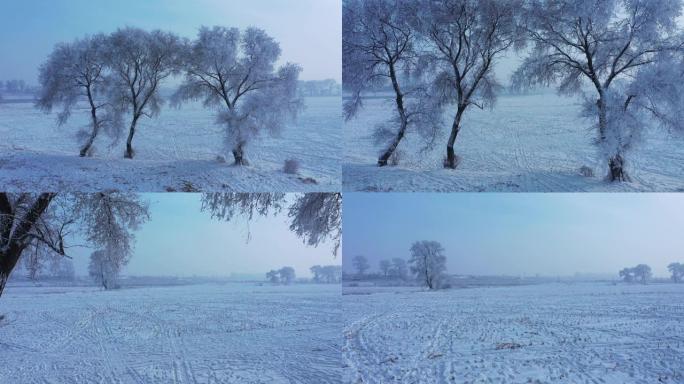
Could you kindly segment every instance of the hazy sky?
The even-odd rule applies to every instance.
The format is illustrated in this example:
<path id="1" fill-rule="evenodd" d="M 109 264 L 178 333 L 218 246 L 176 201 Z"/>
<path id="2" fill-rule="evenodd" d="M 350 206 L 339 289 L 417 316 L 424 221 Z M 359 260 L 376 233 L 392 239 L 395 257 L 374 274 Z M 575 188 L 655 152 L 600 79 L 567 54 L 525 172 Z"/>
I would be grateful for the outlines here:
<path id="1" fill-rule="evenodd" d="M 283 52 L 281 60 L 299 63 L 303 68 L 301 79 L 305 80 L 331 78 L 341 81 L 341 0 L 333 0 L 115 0 L 0 0 L 0 79 L 20 78 L 32 84 L 37 83 L 37 69 L 50 52 L 56 43 L 99 32 L 110 32 L 125 26 L 169 30 L 185 37 L 194 37 L 201 25 L 217 25 L 244 28 L 250 26 L 257 26 L 264 29 L 280 43 Z"/>
<path id="2" fill-rule="evenodd" d="M 341 257 L 333 258 L 331 244 L 323 244 L 317 248 L 306 245 L 289 230 L 286 215 L 255 219 L 249 223 L 244 220 L 227 223 L 211 219 L 209 212 L 201 212 L 200 194 L 186 194 L 161 193 L 140 195 L 150 202 L 151 220 L 136 233 L 136 245 L 134 255 L 123 273 L 134 275 L 179 276 L 228 276 L 232 273 L 262 273 L 288 265 L 295 269 L 297 276 L 309 277 L 309 267 L 318 264 L 341 264 Z M 87 273 L 87 264 L 91 249 L 74 248 L 70 252 L 73 256 L 77 274 L 82 275 Z M 252 237 L 248 243 L 249 232 Z"/>
<path id="3" fill-rule="evenodd" d="M 397 257 L 408 258 L 410 245 L 416 240 L 437 240 L 445 247 L 449 272 L 458 274 L 571 275 L 576 272 L 616 274 L 622 267 L 645 263 L 651 266 L 655 275 L 667 276 L 666 265 L 674 261 L 684 262 L 684 194 L 503 194 L 451 194 L 345 193 L 344 198 L 344 221 L 343 264 L 346 271 L 352 270 L 351 257 L 360 254 L 366 255 L 376 271 L 379 259 Z"/>

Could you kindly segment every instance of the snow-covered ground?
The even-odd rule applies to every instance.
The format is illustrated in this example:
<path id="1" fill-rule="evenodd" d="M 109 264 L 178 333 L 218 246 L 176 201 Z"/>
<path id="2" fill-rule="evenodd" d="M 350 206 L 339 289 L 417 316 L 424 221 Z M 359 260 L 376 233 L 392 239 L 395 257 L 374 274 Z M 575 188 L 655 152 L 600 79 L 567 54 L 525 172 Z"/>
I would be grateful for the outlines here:
<path id="1" fill-rule="evenodd" d="M 456 170 L 443 169 L 442 164 L 446 150 L 446 143 L 453 112 L 448 110 L 445 120 L 445 128 L 438 138 L 435 148 L 426 153 L 417 153 L 425 145 L 416 134 L 409 134 L 399 148 L 403 153 L 400 166 L 379 168 L 375 165 L 380 148 L 374 142 L 371 136 L 374 126 L 389 119 L 392 115 L 392 100 L 376 98 L 366 100 L 364 109 L 357 118 L 344 124 L 345 155 L 343 167 L 343 190 L 348 191 L 512 191 L 516 192 L 557 191 L 563 192 L 584 191 L 684 191 L 684 138 L 660 131 L 647 133 L 643 144 L 628 155 L 628 169 L 633 179 L 631 183 L 607 183 L 602 180 L 607 172 L 592 143 L 595 136 L 589 121 L 579 118 L 580 107 L 579 100 L 548 94 L 543 95 L 505 96 L 500 97 L 494 110 L 470 109 L 466 114 L 455 147 L 456 154 L 462 159 Z M 584 165 L 594 169 L 596 177 L 583 177 L 578 170 Z"/>
<path id="2" fill-rule="evenodd" d="M 385 292 L 373 294 L 343 296 L 345 383 L 531 383 L 684 383 L 684 284 L 614 285 L 607 283 L 579 283 L 574 284 L 550 284 L 510 287 L 459 289 L 432 292 L 410 292 L 402 288 L 393 293 Z"/>
<path id="3" fill-rule="evenodd" d="M 65 190 L 94 191 L 110 189 L 153 192 L 162 191 L 217 191 L 260 192 L 339 191 L 341 183 L 341 97 L 305 97 L 306 108 L 296 123 L 286 129 L 276 138 L 267 137 L 250 144 L 246 150 L 250 167 L 231 167 L 232 157 L 223 147 L 222 129 L 215 124 L 215 113 L 198 103 L 185 105 L 180 109 L 164 108 L 160 116 L 153 119 L 141 118 L 133 143 L 136 156 L 134 160 L 123 160 L 125 138 L 111 147 L 111 139 L 104 136 L 97 141 L 95 155 L 91 158 L 79 158 L 75 135 L 87 122 L 88 114 L 83 110 L 75 110 L 66 126 L 58 127 L 55 118 L 56 114 L 47 115 L 36 109 L 29 101 L 0 103 L 0 182 L 4 191 L 23 190 Z M 299 175 L 289 175 L 282 172 L 284 160 L 293 158 L 299 160 L 301 167 Z M 226 164 L 216 160 L 219 154 L 225 156 Z"/>
<path id="4" fill-rule="evenodd" d="M 86 287 L 30 287 L 8 286 L 0 302 L 0 312 L 7 317 L 0 321 L 0 383 L 118 383 L 198 383 L 205 384 L 228 383 L 308 383 L 315 384 L 340 383 L 342 373 L 340 361 L 341 299 L 339 285 L 258 286 L 252 283 L 230 283 L 165 287 L 132 288 L 106 292 Z"/>

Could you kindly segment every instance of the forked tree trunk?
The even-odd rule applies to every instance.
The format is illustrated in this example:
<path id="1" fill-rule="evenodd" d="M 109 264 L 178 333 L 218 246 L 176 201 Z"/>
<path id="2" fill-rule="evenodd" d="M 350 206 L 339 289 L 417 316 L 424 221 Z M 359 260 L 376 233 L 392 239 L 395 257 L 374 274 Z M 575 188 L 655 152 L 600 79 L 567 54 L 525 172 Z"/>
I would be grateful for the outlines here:
<path id="1" fill-rule="evenodd" d="M 240 142 L 233 148 L 232 153 L 234 157 L 234 164 L 238 166 L 245 166 L 249 164 L 244 156 L 244 142 Z"/>
<path id="2" fill-rule="evenodd" d="M 459 105 L 456 115 L 452 124 L 451 132 L 448 140 L 447 147 L 447 157 L 444 164 L 444 167 L 453 169 L 457 166 L 455 153 L 454 149 L 455 141 L 460 130 L 460 125 L 465 108 Z"/>
<path id="3" fill-rule="evenodd" d="M 377 164 L 381 167 L 387 165 L 388 161 L 397 148 L 401 141 L 405 135 L 408 123 L 403 100 L 403 94 L 398 82 L 394 66 L 394 62 L 391 61 L 389 66 L 391 82 L 396 96 L 396 104 L 397 110 L 400 116 L 400 128 L 395 137 L 388 147 L 379 158 Z"/>

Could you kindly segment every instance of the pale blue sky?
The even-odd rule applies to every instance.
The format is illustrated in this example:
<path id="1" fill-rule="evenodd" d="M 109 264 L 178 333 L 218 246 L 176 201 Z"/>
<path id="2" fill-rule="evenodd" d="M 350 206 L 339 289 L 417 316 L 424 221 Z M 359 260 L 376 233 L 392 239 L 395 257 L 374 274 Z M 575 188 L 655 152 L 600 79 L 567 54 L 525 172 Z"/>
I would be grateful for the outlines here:
<path id="1" fill-rule="evenodd" d="M 673 261 L 684 262 L 684 195 L 680 194 L 477 194 L 459 193 L 455 194 L 395 193 L 389 194 L 345 193 L 343 227 L 344 231 L 343 262 L 345 270 L 351 270 L 351 258 L 358 254 L 366 254 L 375 270 L 380 259 L 396 257 L 408 258 L 410 245 L 416 240 L 435 240 L 441 242 L 446 250 L 449 271 L 456 274 L 571 275 L 576 272 L 615 274 L 622 267 L 648 263 L 656 275 L 667 276 L 666 265 Z"/>
<path id="2" fill-rule="evenodd" d="M 184 37 L 194 37 L 201 25 L 218 25 L 244 28 L 250 26 L 257 26 L 264 29 L 280 43 L 283 51 L 282 60 L 299 63 L 304 68 L 301 78 L 305 80 L 331 78 L 341 81 L 341 0 L 335 0 L 89 0 L 0 0 L 0 79 L 21 78 L 34 85 L 37 81 L 37 69 L 56 43 L 99 32 L 110 32 L 125 26 L 133 26 L 148 29 L 162 29 L 175 32 Z"/>
<path id="3" fill-rule="evenodd" d="M 289 230 L 286 214 L 265 218 L 258 218 L 249 223 L 242 219 L 229 223 L 212 220 L 208 212 L 201 212 L 200 194 L 188 194 L 160 193 L 156 194 L 142 194 L 141 197 L 150 201 L 151 220 L 136 232 L 136 245 L 134 255 L 123 273 L 133 275 L 177 276 L 228 276 L 232 273 L 262 273 L 288 265 L 295 268 L 297 276 L 309 276 L 309 267 L 318 264 L 341 264 L 341 257 L 333 257 L 331 244 L 323 244 L 317 248 L 306 245 Z M 91 249 L 72 248 L 69 253 L 73 256 L 78 275 L 87 274 L 87 265 Z M 252 237 L 248 243 L 248 232 Z"/>

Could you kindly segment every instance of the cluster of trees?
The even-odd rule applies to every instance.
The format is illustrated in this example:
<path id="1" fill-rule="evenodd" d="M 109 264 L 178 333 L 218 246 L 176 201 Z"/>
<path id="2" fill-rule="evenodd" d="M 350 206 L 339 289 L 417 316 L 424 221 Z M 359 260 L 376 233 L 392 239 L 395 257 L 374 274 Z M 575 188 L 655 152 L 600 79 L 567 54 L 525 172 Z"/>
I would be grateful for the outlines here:
<path id="1" fill-rule="evenodd" d="M 394 258 L 390 260 L 379 260 L 379 269 L 381 273 L 384 278 L 393 278 L 397 279 L 404 280 L 408 277 L 408 269 L 407 264 L 405 259 L 399 258 Z"/>
<path id="2" fill-rule="evenodd" d="M 298 94 L 301 96 L 310 96 L 308 97 L 317 96 L 337 96 L 341 95 L 342 91 L 342 87 L 338 82 L 333 79 L 326 79 L 324 80 L 318 80 L 300 81 L 298 85 Z"/>
<path id="3" fill-rule="evenodd" d="M 0 81 L 0 93 L 4 92 L 7 93 L 33 93 L 36 88 L 32 87 L 23 80 L 17 79 L 11 79 L 13 80 Z"/>
<path id="4" fill-rule="evenodd" d="M 439 242 L 423 240 L 413 243 L 410 249 L 410 256 L 408 263 L 403 259 L 399 258 L 395 258 L 391 260 L 379 260 L 379 268 L 384 278 L 393 278 L 406 279 L 409 273 L 422 285 L 431 289 L 437 289 L 443 286 L 446 270 L 446 261 L 445 250 Z M 363 277 L 370 268 L 370 265 L 367 258 L 362 255 L 357 255 L 352 260 L 352 265 L 357 272 L 357 276 Z"/>
<path id="5" fill-rule="evenodd" d="M 619 271 L 619 276 L 626 282 L 630 283 L 635 282 L 639 282 L 643 284 L 647 283 L 652 276 L 652 271 L 649 265 L 643 264 L 636 265 L 638 266 L 625 268 Z M 668 270 L 671 274 L 671 278 L 673 282 L 677 283 L 681 282 L 684 277 L 684 264 L 678 262 L 674 262 L 667 265 Z"/>
<path id="6" fill-rule="evenodd" d="M 644 284 L 651 278 L 652 272 L 650 266 L 644 264 L 640 264 L 636 266 L 629 268 L 625 268 L 619 271 L 619 276 L 626 282 L 640 282 Z"/>
<path id="7" fill-rule="evenodd" d="M 682 10 L 682 0 L 416 0 L 343 0 L 343 85 L 353 95 L 344 105 L 346 119 L 353 118 L 363 106 L 362 92 L 391 83 L 395 99 L 395 115 L 391 121 L 377 127 L 376 138 L 384 145 L 377 164 L 386 166 L 407 133 L 421 134 L 431 146 L 443 125 L 449 126 L 444 167 L 457 167 L 454 145 L 461 128 L 464 114 L 473 107 L 482 109 L 493 106 L 501 86 L 494 75 L 495 61 L 512 50 L 525 51 L 527 57 L 514 74 L 511 85 L 518 89 L 534 86 L 556 86 L 561 94 L 584 95 L 586 100 L 583 115 L 595 121 L 596 141 L 606 162 L 609 181 L 629 181 L 625 168 L 627 152 L 638 142 L 641 131 L 653 124 L 680 131 L 684 129 L 684 35 L 676 21 Z M 448 125 L 442 122 L 445 110 L 450 112 Z"/>
<path id="8" fill-rule="evenodd" d="M 72 260 L 65 258 L 53 255 L 40 248 L 34 248 L 19 262 L 13 276 L 17 274 L 21 274 L 26 278 L 32 281 L 37 281 L 43 279 L 52 279 L 68 281 L 73 281 L 75 278 L 75 272 Z"/>
<path id="9" fill-rule="evenodd" d="M 301 69 L 298 65 L 289 63 L 276 67 L 281 51 L 279 44 L 261 29 L 251 28 L 241 31 L 235 28 L 215 27 L 202 27 L 194 41 L 185 40 L 171 33 L 157 30 L 150 32 L 135 28 L 125 28 L 108 35 L 100 34 L 58 45 L 41 68 L 39 77 L 41 88 L 37 106 L 48 113 L 60 105 L 58 124 L 65 124 L 77 103 L 86 100 L 88 107 L 89 125 L 79 136 L 81 140 L 80 157 L 90 154 L 95 140 L 102 131 L 117 140 L 127 131 L 125 158 L 134 158 L 133 139 L 140 120 L 157 116 L 165 101 L 160 94 L 160 85 L 171 76 L 182 76 L 183 80 L 172 98 L 173 104 L 178 106 L 187 101 L 200 100 L 207 106 L 217 110 L 217 122 L 223 129 L 225 146 L 233 154 L 236 165 L 246 165 L 245 146 L 262 132 L 278 133 L 288 121 L 295 118 L 302 107 L 302 101 L 297 95 L 297 82 Z"/>
<path id="10" fill-rule="evenodd" d="M 293 282 L 296 278 L 295 271 L 292 267 L 286 266 L 280 269 L 276 270 L 272 270 L 266 273 L 266 277 L 271 283 L 278 284 L 283 284 L 287 285 Z"/>
<path id="11" fill-rule="evenodd" d="M 315 265 L 310 268 L 310 270 L 313 275 L 313 281 L 316 283 L 327 283 L 325 284 L 339 283 L 341 282 L 342 272 L 342 267 L 339 265 L 324 265 L 326 266 Z"/>

